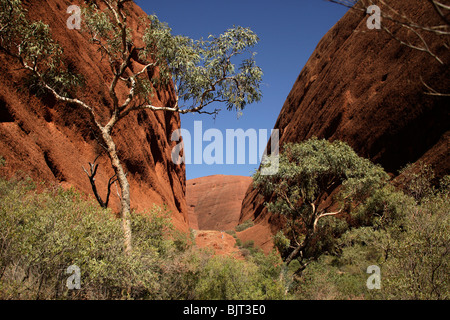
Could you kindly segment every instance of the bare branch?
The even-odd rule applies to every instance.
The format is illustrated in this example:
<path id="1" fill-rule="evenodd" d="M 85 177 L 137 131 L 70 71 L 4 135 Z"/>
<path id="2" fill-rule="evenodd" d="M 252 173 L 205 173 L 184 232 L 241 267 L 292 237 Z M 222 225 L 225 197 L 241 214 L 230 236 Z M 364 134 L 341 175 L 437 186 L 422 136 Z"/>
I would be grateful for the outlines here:
<path id="1" fill-rule="evenodd" d="M 423 78 L 421 77 L 420 76 L 421 83 L 430 91 L 426 92 L 425 93 L 425 94 L 433 96 L 448 97 L 450 97 L 450 94 L 448 93 L 441 93 L 437 91 L 424 82 Z"/>
<path id="2" fill-rule="evenodd" d="M 426 42 L 420 34 L 415 30 L 409 26 L 405 25 L 404 27 L 412 31 L 420 39 L 424 46 L 422 47 L 414 45 L 409 42 L 410 41 L 406 42 L 402 40 L 393 34 L 388 28 L 383 25 L 382 24 L 382 29 L 387 33 L 394 39 L 399 42 L 399 43 L 412 49 L 413 49 L 424 52 L 428 54 L 438 61 L 440 64 L 444 65 L 444 62 L 436 55 L 430 50 Z"/>
<path id="3" fill-rule="evenodd" d="M 88 177 L 95 197 L 98 203 L 99 203 L 101 207 L 106 209 L 108 207 L 111 190 L 111 186 L 118 180 L 117 174 L 115 174 L 111 177 L 109 178 L 107 190 L 106 200 L 104 201 L 103 201 L 98 192 L 96 185 L 96 181 L 95 177 L 97 173 L 98 168 L 98 164 L 96 164 L 96 162 L 100 156 L 99 154 L 92 163 L 90 162 L 89 161 L 90 171 L 89 173 L 82 165 L 82 167 L 84 171 Z"/>
<path id="4" fill-rule="evenodd" d="M 435 10 L 444 22 L 448 25 L 450 25 L 450 21 L 447 18 L 443 13 L 441 9 L 442 8 L 449 10 L 450 10 L 450 6 L 443 5 L 443 4 L 435 0 L 428 0 L 428 2 L 430 2 Z"/>
<path id="5" fill-rule="evenodd" d="M 87 110 L 92 120 L 96 125 L 99 129 L 103 129 L 103 126 L 97 121 L 95 113 L 92 107 L 87 104 L 81 100 L 75 98 L 71 98 L 65 97 L 57 93 L 57 91 L 45 82 L 42 75 L 38 72 L 35 64 L 32 68 L 20 57 L 19 61 L 21 62 L 24 68 L 34 73 L 40 80 L 43 87 L 53 94 L 53 95 L 58 101 L 68 103 L 72 103 L 82 107 L 83 109 Z"/>
<path id="6" fill-rule="evenodd" d="M 319 220 L 324 217 L 329 216 L 334 216 L 341 213 L 343 210 L 343 208 L 342 207 L 339 211 L 326 213 L 321 214 L 316 217 L 314 221 L 313 227 L 314 233 L 317 232 L 317 225 Z"/>
<path id="7" fill-rule="evenodd" d="M 126 81 L 130 80 L 131 84 L 131 88 L 130 91 L 126 100 L 119 109 L 119 111 L 125 110 L 134 98 L 135 96 L 136 84 L 137 86 L 136 78 L 145 72 L 146 72 L 149 67 L 155 67 L 157 63 L 149 63 L 143 68 L 138 72 L 132 76 L 131 76 L 127 79 L 122 79 L 120 80 Z"/>
<path id="8" fill-rule="evenodd" d="M 410 42 L 403 41 L 397 37 L 393 38 L 401 43 L 401 44 L 420 51 L 426 52 L 442 64 L 442 61 L 430 50 L 428 45 L 424 39 L 416 30 L 428 31 L 437 35 L 442 35 L 446 36 L 450 35 L 449 25 L 448 19 L 446 19 L 439 7 L 445 8 L 450 10 L 450 8 L 435 0 L 427 0 L 431 2 L 445 23 L 444 25 L 429 26 L 425 26 L 412 21 L 409 17 L 395 9 L 384 1 L 380 0 L 378 1 L 385 7 L 381 12 L 381 17 L 394 23 L 395 24 L 413 31 L 415 35 L 419 38 L 422 43 L 424 43 L 424 47 L 413 46 Z M 363 1 L 361 6 L 354 6 L 358 1 L 342 0 L 327 0 L 330 2 L 342 5 L 351 9 L 365 12 L 367 4 Z M 387 33 L 393 36 L 392 32 L 383 25 L 383 30 L 389 32 Z M 368 4 L 376 4 L 370 0 Z"/>

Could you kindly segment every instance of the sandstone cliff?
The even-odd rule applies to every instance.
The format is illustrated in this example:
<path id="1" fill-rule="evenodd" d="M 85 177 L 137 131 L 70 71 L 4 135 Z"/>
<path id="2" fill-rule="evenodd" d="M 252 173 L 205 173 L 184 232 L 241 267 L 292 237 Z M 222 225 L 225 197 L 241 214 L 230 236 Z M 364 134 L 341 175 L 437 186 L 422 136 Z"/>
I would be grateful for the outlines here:
<path id="1" fill-rule="evenodd" d="M 186 195 L 188 210 L 188 215 L 190 227 L 197 230 L 218 230 L 220 231 L 233 230 L 239 222 L 241 207 L 243 198 L 248 187 L 252 180 L 251 177 L 242 176 L 214 175 L 188 180 L 186 184 Z"/>
<path id="2" fill-rule="evenodd" d="M 313 136 L 333 140 L 337 139 L 345 141 L 360 155 L 380 164 L 389 172 L 395 175 L 402 166 L 421 160 L 432 165 L 439 177 L 450 172 L 450 122 L 448 97 L 436 97 L 425 94 L 427 90 L 420 79 L 439 92 L 447 92 L 450 87 L 449 50 L 439 38 L 426 33 L 426 40 L 432 52 L 439 54 L 445 64 L 441 65 L 428 54 L 406 47 L 382 30 L 369 30 L 366 25 L 367 15 L 357 10 L 349 10 L 345 16 L 325 35 L 302 70 L 284 104 L 275 126 L 280 132 L 280 143 L 303 141 Z M 277 230 L 277 221 L 263 206 L 263 200 L 250 186 L 243 202 L 240 220 L 254 219 L 257 224 L 240 235 L 241 240 L 254 239 L 257 244 L 270 248 L 270 234 Z M 395 0 L 388 3 L 424 25 L 436 25 L 438 17 L 429 3 L 418 0 Z M 414 35 L 403 28 L 393 26 L 390 21 L 382 21 L 389 26 L 396 37 L 414 39 Z"/>
<path id="3" fill-rule="evenodd" d="M 0 155 L 6 159 L 6 167 L 0 170 L 3 175 L 10 177 L 21 171 L 31 176 L 34 180 L 60 184 L 66 187 L 72 186 L 86 194 L 92 194 L 90 183 L 82 168 L 88 166 L 102 150 L 97 143 L 96 134 L 91 128 L 87 114 L 73 106 L 58 103 L 50 96 L 38 98 L 24 85 L 24 71 L 10 58 L 0 53 Z M 140 210 L 151 208 L 153 203 L 166 204 L 173 213 L 174 223 L 180 229 L 187 230 L 187 215 L 185 199 L 185 167 L 172 164 L 171 150 L 175 143 L 170 141 L 171 133 L 180 126 L 179 116 L 169 112 L 139 111 L 119 122 L 114 134 L 120 156 L 128 173 L 131 191 L 131 207 Z M 100 52 L 88 41 L 87 36 L 79 31 L 67 29 L 66 22 L 69 16 L 66 12 L 68 6 L 74 4 L 82 5 L 83 1 L 49 0 L 45 1 L 23 1 L 29 12 L 29 19 L 36 20 L 41 19 L 51 27 L 52 36 L 63 46 L 66 62 L 70 64 L 71 68 L 84 75 L 87 86 L 81 90 L 82 98 L 96 107 L 99 114 L 109 117 L 110 103 L 106 84 L 111 81 L 104 70 L 109 70 L 107 62 L 101 60 Z M 97 185 L 102 196 L 105 196 L 107 183 L 112 171 L 109 160 L 104 152 L 97 162 L 100 164 L 97 176 Z M 143 33 L 143 26 L 138 24 L 139 20 L 145 13 L 134 4 L 127 4 L 131 16 L 129 23 L 135 34 Z M 172 88 L 155 92 L 154 105 L 161 106 L 170 103 L 174 98 Z M 112 207 L 118 209 L 118 198 L 112 194 Z"/>

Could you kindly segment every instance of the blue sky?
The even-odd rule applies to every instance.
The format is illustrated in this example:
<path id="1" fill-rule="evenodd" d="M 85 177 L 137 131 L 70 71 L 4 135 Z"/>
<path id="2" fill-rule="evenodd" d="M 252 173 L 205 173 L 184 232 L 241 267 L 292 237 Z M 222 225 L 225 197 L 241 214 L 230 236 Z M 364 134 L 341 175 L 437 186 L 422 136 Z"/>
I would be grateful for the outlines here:
<path id="1" fill-rule="evenodd" d="M 222 110 L 215 120 L 209 115 L 188 114 L 181 116 L 181 126 L 194 134 L 193 121 L 202 121 L 203 133 L 209 128 L 215 128 L 222 131 L 225 145 L 226 129 L 254 129 L 258 132 L 265 128 L 269 134 L 274 125 L 285 100 L 300 72 L 320 40 L 325 34 L 346 12 L 347 8 L 321 0 L 280 0 L 276 1 L 260 0 L 229 0 L 225 1 L 209 0 L 188 0 L 156 1 L 134 0 L 148 14 L 156 14 L 161 21 L 167 22 L 172 29 L 173 34 L 181 34 L 195 39 L 206 38 L 211 34 L 218 35 L 234 25 L 251 28 L 261 39 L 253 50 L 257 52 L 256 61 L 264 73 L 262 88 L 263 96 L 260 102 L 247 106 L 239 120 L 234 112 Z M 249 163 L 247 150 L 246 164 L 186 164 L 187 179 L 216 174 L 239 175 L 250 176 L 260 165 Z M 203 149 L 211 142 L 203 141 Z"/>

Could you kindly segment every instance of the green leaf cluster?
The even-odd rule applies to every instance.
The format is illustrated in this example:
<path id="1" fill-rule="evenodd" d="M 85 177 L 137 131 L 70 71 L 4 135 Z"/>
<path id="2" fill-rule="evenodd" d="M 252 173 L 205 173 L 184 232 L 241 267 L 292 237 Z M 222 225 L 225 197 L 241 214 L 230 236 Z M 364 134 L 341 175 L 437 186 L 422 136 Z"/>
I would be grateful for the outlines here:
<path id="1" fill-rule="evenodd" d="M 262 79 L 262 72 L 255 62 L 255 54 L 249 50 L 258 43 L 258 36 L 248 28 L 238 27 L 231 28 L 219 36 L 210 35 L 207 39 L 194 40 L 182 35 L 172 36 L 170 27 L 158 19 L 156 15 L 149 16 L 151 23 L 144 35 L 145 50 L 141 51 L 141 56 L 149 56 L 158 64 L 161 78 L 166 80 L 172 79 L 175 85 L 180 99 L 191 104 L 188 108 L 204 107 L 215 102 L 225 102 L 228 110 L 241 111 L 248 104 L 259 101 L 262 95 L 260 88 L 260 83 Z M 233 61 L 236 57 L 243 54 L 247 54 L 247 58 L 242 60 L 237 67 Z"/>
<path id="2" fill-rule="evenodd" d="M 324 199 L 332 194 L 343 209 L 351 210 L 386 183 L 388 176 L 380 166 L 373 164 L 368 160 L 358 156 L 349 145 L 340 141 L 331 142 L 323 139 L 312 138 L 301 143 L 289 143 L 284 145 L 279 157 L 279 171 L 272 175 L 262 175 L 260 169 L 253 175 L 254 186 L 270 200 L 265 204 L 270 212 L 285 217 L 285 224 L 282 231 L 284 235 L 278 233 L 275 243 L 279 245 L 280 252 L 287 254 L 292 251 L 294 243 L 301 244 L 305 239 L 304 235 L 308 235 L 307 242 L 304 249 L 303 256 L 317 256 L 324 252 L 333 250 L 334 237 L 344 232 L 347 228 L 347 223 L 343 220 L 332 216 L 317 220 L 320 215 L 327 212 L 323 209 L 318 209 Z M 317 229 L 313 226 L 317 222 Z"/>
<path id="3" fill-rule="evenodd" d="M 17 0 L 12 1 L 6 0 L 1 0 L 0 3 L 1 12 L 0 17 L 0 49 L 19 60 L 28 70 L 32 70 L 33 72 L 27 81 L 31 89 L 38 93 L 43 93 L 44 89 L 43 82 L 50 86 L 59 94 L 66 97 L 74 93 L 71 91 L 76 87 L 84 85 L 84 77 L 76 73 L 76 70 L 71 70 L 68 63 L 65 62 L 63 56 L 63 48 L 53 40 L 49 26 L 41 21 L 29 21 L 26 17 L 26 13 L 22 6 L 21 1 Z"/>

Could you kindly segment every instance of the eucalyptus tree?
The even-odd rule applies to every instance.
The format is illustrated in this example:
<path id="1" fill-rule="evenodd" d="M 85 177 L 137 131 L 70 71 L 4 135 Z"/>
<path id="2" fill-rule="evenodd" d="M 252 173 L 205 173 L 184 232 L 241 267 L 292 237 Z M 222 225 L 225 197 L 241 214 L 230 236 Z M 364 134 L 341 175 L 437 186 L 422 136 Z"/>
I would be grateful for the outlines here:
<path id="1" fill-rule="evenodd" d="M 314 247 L 321 241 L 324 234 L 321 229 L 325 226 L 322 222 L 338 215 L 359 204 L 387 181 L 388 176 L 380 166 L 372 163 L 367 159 L 358 156 L 349 145 L 341 141 L 330 142 L 314 138 L 300 143 L 288 143 L 283 146 L 283 150 L 279 156 L 279 171 L 272 175 L 261 175 L 261 167 L 253 176 L 255 187 L 269 199 L 265 204 L 270 213 L 283 215 L 285 224 L 276 237 L 275 241 L 283 256 L 284 262 L 288 265 L 295 259 L 300 262 L 299 273 L 303 270 L 310 261 L 314 260 L 317 252 Z M 331 210 L 331 206 L 324 206 L 324 200 L 333 195 L 339 208 Z M 331 229 L 339 227 L 335 222 Z"/>
<path id="2" fill-rule="evenodd" d="M 82 94 L 77 89 L 83 82 L 82 75 L 73 74 L 63 62 L 64 51 L 52 37 L 50 27 L 41 21 L 28 21 L 20 0 L 0 0 L 0 46 L 2 51 L 16 58 L 34 80 L 34 86 L 53 95 L 59 102 L 68 103 L 85 111 L 89 115 L 90 121 L 101 134 L 100 140 L 105 147 L 120 188 L 121 209 L 120 213 L 125 237 L 125 252 L 130 252 L 132 248 L 131 230 L 129 217 L 130 211 L 130 187 L 123 164 L 118 155 L 112 132 L 118 122 L 133 112 L 141 110 L 162 110 L 176 112 L 180 114 L 193 113 L 216 115 L 220 111 L 217 107 L 211 108 L 218 103 L 225 104 L 227 109 L 241 112 L 247 104 L 259 101 L 261 97 L 260 83 L 262 79 L 262 72 L 255 62 L 255 53 L 250 50 L 258 43 L 258 36 L 249 29 L 237 26 L 229 29 L 219 36 L 210 36 L 206 39 L 194 40 L 186 36 L 174 35 L 168 25 L 162 22 L 154 15 L 143 18 L 141 23 L 145 23 L 146 27 L 143 37 L 137 37 L 130 28 L 128 10 L 129 6 L 133 5 L 131 0 L 116 0 L 86 1 L 87 5 L 83 9 L 83 22 L 81 31 L 88 34 L 92 42 L 100 51 L 103 59 L 107 58 L 110 68 L 104 71 L 110 74 L 112 79 L 110 83 L 105 83 L 108 89 L 111 106 L 109 111 L 110 117 L 103 123 L 96 111 L 99 107 L 83 101 Z M 172 105 L 160 106 L 152 105 L 152 93 L 156 86 L 174 86 L 176 98 Z M 138 60 L 141 67 L 137 70 L 131 67 L 134 60 Z M 125 95 L 120 95 L 119 87 L 127 90 Z"/>

